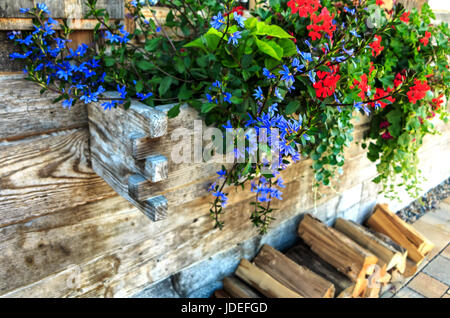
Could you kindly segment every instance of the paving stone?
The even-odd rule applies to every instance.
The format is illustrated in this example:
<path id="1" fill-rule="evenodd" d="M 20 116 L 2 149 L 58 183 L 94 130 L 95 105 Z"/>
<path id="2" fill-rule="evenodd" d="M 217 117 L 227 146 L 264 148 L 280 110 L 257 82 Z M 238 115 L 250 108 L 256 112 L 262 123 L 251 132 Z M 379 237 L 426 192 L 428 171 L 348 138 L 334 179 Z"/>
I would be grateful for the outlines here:
<path id="1" fill-rule="evenodd" d="M 431 259 L 443 249 L 447 246 L 450 241 L 450 210 L 437 209 L 439 210 L 434 210 L 427 213 L 416 222 L 413 225 L 414 228 L 431 241 L 435 244 L 435 248 L 430 252 L 429 257 Z"/>
<path id="2" fill-rule="evenodd" d="M 449 245 L 441 252 L 441 256 L 446 257 L 444 258 L 450 259 L 450 245 Z"/>
<path id="3" fill-rule="evenodd" d="M 425 267 L 423 271 L 429 275 L 448 285 L 450 285 L 450 259 L 448 259 L 442 256 L 439 256 L 434 259 Z"/>
<path id="4" fill-rule="evenodd" d="M 436 279 L 422 272 L 420 272 L 416 277 L 411 280 L 407 286 L 408 287 L 413 290 L 428 298 L 439 298 L 443 295 L 449 287 Z"/>
<path id="5" fill-rule="evenodd" d="M 407 287 L 403 287 L 393 298 L 425 298 L 424 296 Z"/>

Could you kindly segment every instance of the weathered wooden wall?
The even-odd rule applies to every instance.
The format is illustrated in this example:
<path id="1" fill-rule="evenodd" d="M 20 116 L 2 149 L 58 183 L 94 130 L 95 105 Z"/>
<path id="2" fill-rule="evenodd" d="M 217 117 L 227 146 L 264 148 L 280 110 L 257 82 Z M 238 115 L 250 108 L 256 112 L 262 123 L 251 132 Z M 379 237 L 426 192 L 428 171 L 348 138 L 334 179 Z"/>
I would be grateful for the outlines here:
<path id="1" fill-rule="evenodd" d="M 177 205 L 169 205 L 168 218 L 159 222 L 153 222 L 112 190 L 91 168 L 86 108 L 81 104 L 69 111 L 56 104 L 51 104 L 52 94 L 39 95 L 39 89 L 33 84 L 24 80 L 20 74 L 4 74 L 0 76 L 0 297 L 119 297 L 132 295 L 150 283 L 159 281 L 189 266 L 207 259 L 257 235 L 256 231 L 249 220 L 249 202 L 254 198 L 248 191 L 232 193 L 224 219 L 226 226 L 222 231 L 214 229 L 208 213 L 210 198 L 204 189 Z M 283 201 L 276 203 L 274 228 L 289 218 L 336 200 L 343 192 L 356 190 L 360 202 L 369 202 L 376 199 L 377 187 L 369 181 L 376 173 L 375 166 L 367 160 L 359 145 L 353 144 L 346 153 L 345 172 L 334 190 L 328 188 L 321 191 L 323 196 L 315 202 L 311 186 L 314 174 L 310 171 L 311 160 L 305 160 L 290 168 L 283 174 L 287 184 Z M 450 175 L 450 127 L 440 124 L 443 132 L 442 136 L 430 136 L 421 152 L 423 171 L 430 180 L 426 186 L 432 186 Z M 366 126 L 362 121 L 357 127 L 355 134 L 358 140 Z M 331 207 L 323 212 L 331 218 L 337 209 Z M 338 201 L 345 208 L 345 200 Z"/>

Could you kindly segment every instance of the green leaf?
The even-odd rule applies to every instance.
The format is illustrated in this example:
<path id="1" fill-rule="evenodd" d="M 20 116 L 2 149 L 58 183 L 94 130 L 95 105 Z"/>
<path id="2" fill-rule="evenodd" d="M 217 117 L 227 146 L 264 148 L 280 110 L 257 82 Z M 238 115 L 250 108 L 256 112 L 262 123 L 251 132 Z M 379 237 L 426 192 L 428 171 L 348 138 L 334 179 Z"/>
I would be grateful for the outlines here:
<path id="1" fill-rule="evenodd" d="M 167 76 L 163 78 L 159 86 L 159 95 L 162 97 L 169 89 L 172 83 L 172 77 L 168 76 Z"/>
<path id="2" fill-rule="evenodd" d="M 154 66 L 154 64 L 146 60 L 142 60 L 138 62 L 137 66 L 144 71 L 147 71 L 153 68 Z"/>
<path id="3" fill-rule="evenodd" d="M 108 68 L 109 67 L 113 66 L 115 63 L 116 62 L 114 58 L 110 57 L 106 57 L 104 58 L 105 64 Z"/>
<path id="4" fill-rule="evenodd" d="M 192 90 L 188 89 L 186 85 L 184 83 L 179 92 L 178 97 L 181 100 L 186 100 L 192 97 Z"/>
<path id="5" fill-rule="evenodd" d="M 283 38 L 284 39 L 280 39 L 278 43 L 283 50 L 283 56 L 285 57 L 289 57 L 294 55 L 297 54 L 297 48 L 295 44 L 292 40 Z"/>
<path id="6" fill-rule="evenodd" d="M 168 111 L 168 118 L 173 118 L 177 116 L 180 112 L 180 106 L 179 104 L 174 106 Z"/>
<path id="7" fill-rule="evenodd" d="M 280 61 L 282 59 L 283 55 L 283 49 L 275 43 L 271 41 L 270 42 L 266 42 L 258 39 L 256 39 L 256 43 L 260 51 Z"/>
<path id="8" fill-rule="evenodd" d="M 202 113 L 207 113 L 211 111 L 211 110 L 217 106 L 217 104 L 213 103 L 206 103 L 202 105 L 201 110 Z"/>
<path id="9" fill-rule="evenodd" d="M 257 30 L 252 33 L 256 35 L 269 36 L 279 38 L 284 38 L 289 39 L 293 37 L 285 31 L 280 27 L 276 25 L 269 25 L 263 22 L 257 22 L 256 29 Z"/>
<path id="10" fill-rule="evenodd" d="M 296 100 L 295 101 L 291 101 L 287 106 L 285 111 L 287 116 L 297 111 L 300 106 L 300 102 Z"/>

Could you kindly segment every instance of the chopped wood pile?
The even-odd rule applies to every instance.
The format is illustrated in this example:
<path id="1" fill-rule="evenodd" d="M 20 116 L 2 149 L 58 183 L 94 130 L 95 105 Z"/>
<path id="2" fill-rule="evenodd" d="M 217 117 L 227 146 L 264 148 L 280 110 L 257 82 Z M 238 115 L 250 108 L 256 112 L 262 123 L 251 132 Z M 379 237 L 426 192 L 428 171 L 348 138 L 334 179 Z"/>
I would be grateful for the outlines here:
<path id="1" fill-rule="evenodd" d="M 376 298 L 393 283 L 400 281 L 414 274 L 418 266 L 430 252 L 434 248 L 434 244 L 424 237 L 390 210 L 386 204 L 378 204 L 364 226 L 338 217 L 333 227 L 329 227 L 311 215 L 306 213 L 298 228 L 300 243 L 289 250 L 284 254 L 268 245 L 264 245 L 252 262 L 242 259 L 234 275 L 223 279 L 223 288 L 214 292 L 215 298 L 258 298 L 262 297 L 275 298 Z"/>

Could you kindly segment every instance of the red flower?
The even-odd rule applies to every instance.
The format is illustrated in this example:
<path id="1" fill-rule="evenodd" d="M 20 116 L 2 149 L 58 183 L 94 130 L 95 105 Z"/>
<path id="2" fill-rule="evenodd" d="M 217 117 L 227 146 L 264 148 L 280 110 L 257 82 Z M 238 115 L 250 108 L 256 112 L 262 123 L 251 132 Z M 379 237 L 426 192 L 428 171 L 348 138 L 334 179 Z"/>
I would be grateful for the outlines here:
<path id="1" fill-rule="evenodd" d="M 369 45 L 372 49 L 372 56 L 377 57 L 381 52 L 384 48 L 384 46 L 381 46 L 381 40 L 382 40 L 381 36 L 377 35 L 375 37 L 375 41 L 374 41 Z"/>
<path id="2" fill-rule="evenodd" d="M 232 15 L 233 15 L 235 11 L 238 15 L 243 16 L 243 15 L 245 8 L 241 6 L 237 6 L 239 7 L 234 7 L 230 13 Z M 228 14 L 229 13 L 225 13 L 224 16 L 227 16 Z"/>
<path id="3" fill-rule="evenodd" d="M 389 127 L 390 125 L 388 121 L 383 121 L 384 122 L 381 122 L 379 127 L 381 128 L 379 129 L 383 129 Z"/>
<path id="4" fill-rule="evenodd" d="M 426 80 L 422 81 L 415 79 L 414 82 L 415 85 L 411 87 L 409 92 L 407 94 L 410 103 L 414 104 L 419 100 L 423 99 L 426 95 L 427 91 L 431 89 L 428 85 Z"/>
<path id="5" fill-rule="evenodd" d="M 400 18 L 401 21 L 405 23 L 409 23 L 409 18 L 410 12 L 406 11 L 407 12 L 404 12 Z"/>
<path id="6" fill-rule="evenodd" d="M 384 5 L 384 0 L 376 0 L 376 4 L 380 6 Z"/>
<path id="7" fill-rule="evenodd" d="M 434 110 L 438 110 L 442 105 L 444 102 L 443 98 L 443 94 L 442 93 L 439 97 L 432 99 L 432 106 Z"/>
<path id="8" fill-rule="evenodd" d="M 360 81 L 359 81 L 355 79 L 354 81 L 354 85 L 350 86 L 351 90 L 352 89 L 357 85 L 359 86 L 357 87 L 361 90 L 359 94 L 357 95 L 362 99 L 360 100 L 364 100 L 366 96 L 367 90 L 368 92 L 371 88 L 368 84 L 368 79 L 366 74 L 363 74 L 360 79 Z"/>
<path id="9" fill-rule="evenodd" d="M 298 12 L 298 13 L 300 17 L 308 17 L 308 14 L 311 15 L 315 13 L 321 7 L 320 0 L 290 0 L 287 4 L 290 9 L 291 9 L 293 15 L 294 14 Z"/>
<path id="10" fill-rule="evenodd" d="M 376 92 L 374 96 L 374 99 L 378 101 L 374 102 L 372 102 L 371 105 L 372 107 L 376 107 L 378 106 L 382 108 L 385 108 L 388 103 L 382 101 L 385 99 L 393 103 L 394 103 L 396 99 L 391 96 L 389 96 L 390 94 L 393 90 L 392 88 L 388 88 L 386 91 L 381 88 L 376 88 Z"/>
<path id="11" fill-rule="evenodd" d="M 334 23 L 333 25 L 334 12 L 332 16 L 326 7 L 324 7 L 319 15 L 313 14 L 310 16 L 312 24 L 306 27 L 310 30 L 309 35 L 313 41 L 322 37 L 321 32 L 327 33 L 331 40 L 333 33 L 336 29 L 336 25 Z"/>
<path id="12" fill-rule="evenodd" d="M 424 46 L 427 46 L 429 42 L 430 36 L 431 38 L 431 33 L 427 31 L 425 32 L 425 36 L 419 40 Z"/>
<path id="13" fill-rule="evenodd" d="M 406 77 L 407 76 L 403 75 L 403 71 L 402 73 L 397 73 L 394 80 L 394 84 L 395 88 L 396 88 L 403 83 L 406 78 Z"/>
<path id="14" fill-rule="evenodd" d="M 393 136 L 387 131 L 381 135 L 382 138 L 387 140 L 392 139 L 393 139 Z"/>
<path id="15" fill-rule="evenodd" d="M 334 94 L 336 87 L 337 83 L 341 76 L 337 74 L 339 70 L 339 65 L 335 65 L 330 68 L 330 72 L 321 71 L 317 71 L 317 75 L 320 80 L 313 84 L 316 91 L 316 98 L 326 98 Z"/>
<path id="16" fill-rule="evenodd" d="M 292 37 L 291 40 L 295 43 L 297 43 L 297 39 L 295 37 L 293 32 L 289 32 L 289 33 Z"/>

